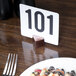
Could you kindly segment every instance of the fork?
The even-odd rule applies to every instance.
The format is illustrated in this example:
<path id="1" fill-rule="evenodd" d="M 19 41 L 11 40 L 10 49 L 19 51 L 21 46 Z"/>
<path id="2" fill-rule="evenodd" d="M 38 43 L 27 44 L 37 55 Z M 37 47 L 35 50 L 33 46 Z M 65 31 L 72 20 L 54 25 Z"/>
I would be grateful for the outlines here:
<path id="1" fill-rule="evenodd" d="M 9 53 L 8 56 L 5 66 L 3 73 L 3 76 L 15 76 L 15 75 L 17 64 L 18 55 L 17 54 L 13 54 Z"/>

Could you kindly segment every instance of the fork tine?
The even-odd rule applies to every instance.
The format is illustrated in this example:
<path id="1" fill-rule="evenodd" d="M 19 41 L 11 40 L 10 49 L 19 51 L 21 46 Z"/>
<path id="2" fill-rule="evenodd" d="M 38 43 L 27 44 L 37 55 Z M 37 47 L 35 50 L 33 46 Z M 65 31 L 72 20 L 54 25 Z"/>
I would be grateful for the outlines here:
<path id="1" fill-rule="evenodd" d="M 15 62 L 12 75 L 13 76 L 15 75 L 17 63 L 18 55 L 16 54 Z"/>
<path id="2" fill-rule="evenodd" d="M 15 53 L 13 56 L 11 67 L 9 74 L 9 76 L 12 74 L 14 63 L 15 57 Z"/>
<path id="3" fill-rule="evenodd" d="M 6 75 L 8 75 L 11 67 L 12 59 L 13 54 L 11 54 L 10 57 L 9 63 Z"/>
<path id="4" fill-rule="evenodd" d="M 5 75 L 7 70 L 9 60 L 10 56 L 10 52 L 8 55 L 8 56 L 5 66 L 3 73 L 3 75 Z"/>

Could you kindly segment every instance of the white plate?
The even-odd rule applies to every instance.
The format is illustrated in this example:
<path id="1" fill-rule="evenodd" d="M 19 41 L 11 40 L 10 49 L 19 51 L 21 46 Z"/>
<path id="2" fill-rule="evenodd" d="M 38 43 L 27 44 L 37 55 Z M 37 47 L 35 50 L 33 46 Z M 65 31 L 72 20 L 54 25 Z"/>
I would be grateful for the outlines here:
<path id="1" fill-rule="evenodd" d="M 24 71 L 20 76 L 30 76 L 31 73 L 36 69 L 49 68 L 50 66 L 54 66 L 56 68 L 60 68 L 61 70 L 61 68 L 65 69 L 66 73 L 67 71 L 71 72 L 69 71 L 74 70 L 76 71 L 76 58 L 55 58 L 51 59 L 48 59 L 37 63 L 33 65 Z"/>

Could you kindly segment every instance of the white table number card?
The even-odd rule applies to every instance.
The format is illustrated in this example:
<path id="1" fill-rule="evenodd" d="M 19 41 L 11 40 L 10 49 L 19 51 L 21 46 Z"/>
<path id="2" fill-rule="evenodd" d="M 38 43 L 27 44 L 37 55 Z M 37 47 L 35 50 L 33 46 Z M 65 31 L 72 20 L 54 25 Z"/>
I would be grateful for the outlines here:
<path id="1" fill-rule="evenodd" d="M 21 23 L 20 21 L 21 25 L 21 35 L 32 38 L 33 35 L 35 35 L 43 37 L 46 43 L 55 44 L 53 45 L 58 45 L 59 41 L 59 14 L 51 11 L 49 11 L 35 7 L 30 6 L 22 4 L 20 4 L 20 19 Z"/>

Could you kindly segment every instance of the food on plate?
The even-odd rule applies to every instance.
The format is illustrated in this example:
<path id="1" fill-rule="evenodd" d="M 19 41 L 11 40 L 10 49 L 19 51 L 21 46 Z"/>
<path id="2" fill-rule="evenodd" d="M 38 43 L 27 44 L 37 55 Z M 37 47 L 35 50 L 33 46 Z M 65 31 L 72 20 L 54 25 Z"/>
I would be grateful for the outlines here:
<path id="1" fill-rule="evenodd" d="M 33 72 L 32 73 L 30 76 L 76 76 L 76 74 L 74 70 L 73 70 L 70 72 L 65 72 L 65 70 L 63 69 L 55 68 L 52 66 L 50 66 L 49 69 L 45 68 L 41 69 L 37 69 Z"/>

